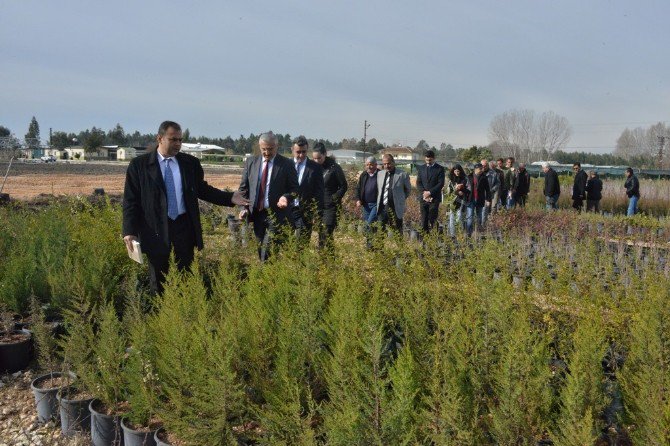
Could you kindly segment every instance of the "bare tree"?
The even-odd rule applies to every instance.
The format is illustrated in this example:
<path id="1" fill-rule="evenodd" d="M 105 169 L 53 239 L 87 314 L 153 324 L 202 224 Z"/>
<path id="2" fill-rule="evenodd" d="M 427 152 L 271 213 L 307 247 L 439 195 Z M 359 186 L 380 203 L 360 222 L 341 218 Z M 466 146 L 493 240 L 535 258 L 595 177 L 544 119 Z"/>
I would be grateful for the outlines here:
<path id="1" fill-rule="evenodd" d="M 545 112 L 538 116 L 534 110 L 511 110 L 495 116 L 490 123 L 489 136 L 490 140 L 496 143 L 498 147 L 509 149 L 508 156 L 513 156 L 518 159 L 527 159 L 531 154 L 540 152 L 544 150 L 550 154 L 556 150 L 563 149 L 570 139 L 571 133 L 571 128 L 567 119 L 551 111 Z"/>
<path id="2" fill-rule="evenodd" d="M 632 130 L 625 128 L 617 140 L 614 154 L 622 157 L 626 159 L 636 156 L 640 156 L 652 158 L 657 157 L 659 146 L 659 137 L 670 135 L 670 128 L 660 121 L 646 129 L 641 127 L 638 127 Z"/>

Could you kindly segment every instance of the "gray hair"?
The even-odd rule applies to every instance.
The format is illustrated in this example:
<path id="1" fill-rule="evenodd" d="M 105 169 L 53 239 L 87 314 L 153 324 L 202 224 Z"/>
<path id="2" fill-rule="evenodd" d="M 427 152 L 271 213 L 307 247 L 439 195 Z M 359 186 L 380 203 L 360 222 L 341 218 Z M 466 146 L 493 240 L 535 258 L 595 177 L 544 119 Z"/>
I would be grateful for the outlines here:
<path id="1" fill-rule="evenodd" d="M 547 168 L 549 167 L 549 163 L 547 162 L 543 162 L 541 165 L 542 168 Z"/>
<path id="2" fill-rule="evenodd" d="M 591 170 L 588 172 L 589 176 L 596 175 L 596 171 L 592 170 Z"/>
<path id="3" fill-rule="evenodd" d="M 377 162 L 376 158 L 374 156 L 370 156 L 366 158 L 365 161 L 366 165 L 368 163 L 372 163 L 376 164 Z"/>
<path id="4" fill-rule="evenodd" d="M 521 167 L 525 168 L 526 166 L 526 164 L 524 163 L 519 163 L 519 168 L 523 168 Z"/>
<path id="5" fill-rule="evenodd" d="M 269 132 L 262 133 L 259 138 L 259 143 L 264 142 L 264 143 L 268 143 L 276 146 L 278 144 L 278 140 L 276 135 L 271 131 L 267 131 Z"/>

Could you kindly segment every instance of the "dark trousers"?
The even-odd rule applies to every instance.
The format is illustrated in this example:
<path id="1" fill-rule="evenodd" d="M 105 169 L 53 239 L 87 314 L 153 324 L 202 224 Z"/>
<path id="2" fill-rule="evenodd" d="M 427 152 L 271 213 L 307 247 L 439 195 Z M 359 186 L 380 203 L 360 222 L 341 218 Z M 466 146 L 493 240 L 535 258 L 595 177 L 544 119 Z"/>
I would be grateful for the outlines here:
<path id="1" fill-rule="evenodd" d="M 587 200 L 587 204 L 586 211 L 589 212 L 593 211 L 594 212 L 600 212 L 600 200 Z"/>
<path id="2" fill-rule="evenodd" d="M 580 212 L 583 210 L 583 199 L 579 198 L 577 199 L 573 199 L 573 203 L 572 207 L 576 210 Z"/>
<path id="3" fill-rule="evenodd" d="M 420 203 L 421 218 L 421 222 L 422 228 L 424 232 L 430 232 L 435 225 L 439 214 L 439 202 L 426 202 L 422 200 Z"/>
<path id="4" fill-rule="evenodd" d="M 170 250 L 174 253 L 177 268 L 181 271 L 189 269 L 194 259 L 195 237 L 194 229 L 187 214 L 183 214 L 173 221 L 168 218 L 168 233 Z M 148 255 L 151 291 L 156 294 L 162 294 L 164 286 L 165 278 L 169 270 L 170 254 L 166 255 Z"/>
<path id="5" fill-rule="evenodd" d="M 378 220 L 381 224 L 382 228 L 385 229 L 389 225 L 393 229 L 401 234 L 403 229 L 403 220 L 396 217 L 395 210 L 391 206 L 387 206 L 381 205 L 377 216 Z"/>
<path id="6" fill-rule="evenodd" d="M 254 234 L 259 245 L 258 250 L 259 257 L 261 261 L 266 261 L 270 256 L 271 250 L 275 249 L 281 245 L 285 238 L 285 234 L 282 232 L 285 226 L 280 224 L 274 216 L 270 214 L 266 209 L 262 211 L 254 211 L 251 218 L 253 225 Z"/>
<path id="7" fill-rule="evenodd" d="M 527 196 L 528 195 L 522 195 L 514 194 L 514 200 L 515 206 L 525 207 Z"/>
<path id="8" fill-rule="evenodd" d="M 314 227 L 315 221 L 317 221 L 316 216 L 314 212 L 303 212 L 300 217 L 300 222 L 302 226 L 296 228 L 296 234 L 300 248 L 306 248 L 310 244 L 312 232 Z"/>
<path id="9" fill-rule="evenodd" d="M 333 240 L 333 234 L 336 227 L 336 223 L 332 225 L 322 225 L 319 231 L 319 248 L 326 248 L 331 251 L 334 247 Z"/>

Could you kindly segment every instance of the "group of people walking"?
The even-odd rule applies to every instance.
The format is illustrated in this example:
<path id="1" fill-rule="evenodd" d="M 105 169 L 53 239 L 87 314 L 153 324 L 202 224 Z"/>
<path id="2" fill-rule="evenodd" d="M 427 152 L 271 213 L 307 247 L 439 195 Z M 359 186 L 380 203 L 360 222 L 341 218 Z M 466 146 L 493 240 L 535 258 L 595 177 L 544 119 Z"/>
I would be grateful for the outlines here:
<path id="1" fill-rule="evenodd" d="M 586 212 L 600 212 L 600 202 L 602 198 L 603 183 L 598 174 L 594 170 L 590 170 L 588 173 L 583 170 L 579 162 L 575 162 L 572 167 L 574 174 L 572 192 L 572 206 L 576 211 L 581 212 L 584 208 L 584 203 L 586 200 Z M 543 192 L 545 199 L 547 209 L 550 210 L 558 209 L 558 201 L 560 194 L 560 184 L 557 173 L 552 169 L 548 163 L 543 163 L 542 168 L 545 175 L 545 180 Z M 640 196 L 639 185 L 639 181 L 635 175 L 633 169 L 629 167 L 625 170 L 626 179 L 624 186 L 629 202 L 627 210 L 627 216 L 634 216 L 637 212 L 637 204 Z"/>
<path id="2" fill-rule="evenodd" d="M 278 138 L 271 132 L 263 133 L 259 139 L 260 154 L 246 160 L 238 192 L 225 192 L 211 186 L 204 180 L 203 168 L 197 158 L 180 152 L 183 137 L 180 124 L 166 120 L 159 126 L 156 150 L 133 159 L 127 169 L 123 206 L 123 234 L 128 253 L 132 254 L 138 242 L 148 258 L 152 291 L 161 292 L 173 252 L 178 269 L 185 269 L 193 262 L 195 248 L 203 249 L 198 199 L 225 206 L 243 206 L 240 218 L 250 222 L 259 245 L 259 258 L 264 261 L 269 257 L 271 247 L 280 246 L 287 232 L 295 230 L 300 245 L 309 244 L 313 230 L 318 231 L 319 247 L 331 250 L 333 233 L 337 226 L 339 208 L 348 188 L 344 172 L 334 159 L 328 156 L 324 143 L 317 142 L 310 150 L 308 141 L 303 135 L 293 139 L 291 159 L 278 154 Z M 445 168 L 436 162 L 434 150 L 427 150 L 424 155 L 425 163 L 418 168 L 416 186 L 423 232 L 427 233 L 435 228 L 446 186 L 449 211 L 449 232 L 453 237 L 460 226 L 470 235 L 477 226 L 484 226 L 489 215 L 502 209 L 525 206 L 530 187 L 530 176 L 523 162 L 516 166 L 513 156 L 490 163 L 483 158 L 470 173 L 457 163 L 446 173 Z M 392 154 L 384 154 L 381 160 L 383 170 L 379 170 L 377 158 L 370 157 L 365 160 L 365 169 L 358 178 L 355 199 L 368 229 L 380 226 L 402 232 L 407 200 L 413 194 L 409 174 L 397 166 Z M 602 183 L 595 172 L 584 173 L 579 163 L 574 164 L 573 207 L 581 211 L 585 199 L 587 211 L 599 211 Z M 556 209 L 561 187 L 556 172 L 545 163 L 544 195 L 548 209 Z M 639 182 L 629 167 L 625 186 L 629 201 L 628 215 L 635 214 L 639 195 Z"/>

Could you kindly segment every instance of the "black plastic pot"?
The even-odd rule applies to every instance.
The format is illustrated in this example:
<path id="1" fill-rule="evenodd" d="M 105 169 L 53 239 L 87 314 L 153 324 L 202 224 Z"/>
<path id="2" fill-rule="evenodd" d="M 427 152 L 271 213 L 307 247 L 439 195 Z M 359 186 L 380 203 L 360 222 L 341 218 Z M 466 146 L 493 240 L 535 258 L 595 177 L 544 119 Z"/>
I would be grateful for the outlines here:
<path id="1" fill-rule="evenodd" d="M 63 436 L 71 436 L 78 432 L 90 431 L 91 425 L 91 414 L 89 410 L 89 406 L 92 400 L 91 398 L 74 400 L 68 398 L 68 394 L 73 389 L 63 389 L 58 395 L 61 423 L 61 428 Z"/>
<path id="2" fill-rule="evenodd" d="M 42 383 L 53 378 L 61 377 L 63 375 L 59 372 L 53 372 L 38 377 L 33 380 L 31 384 L 31 389 L 34 395 L 36 404 L 38 418 L 38 422 L 45 423 L 51 420 L 55 420 L 59 418 L 59 408 L 57 396 L 58 392 L 64 387 L 45 388 L 41 388 Z"/>
<path id="3" fill-rule="evenodd" d="M 121 419 L 121 425 L 123 432 L 123 438 L 125 446 L 157 446 L 155 438 L 156 431 L 141 431 L 132 429 L 125 425 L 125 419 Z"/>
<path id="4" fill-rule="evenodd" d="M 24 329 L 20 330 L 13 330 L 12 333 L 25 335 L 29 336 L 27 338 L 19 341 L 11 342 L 0 342 L 0 373 L 13 373 L 27 368 L 31 358 L 31 352 L 32 334 L 27 330 Z M 1 337 L 6 332 L 0 332 Z"/>
<path id="5" fill-rule="evenodd" d="M 123 435 L 120 423 L 120 416 L 112 416 L 101 413 L 96 410 L 99 404 L 99 400 L 93 399 L 89 405 L 89 410 L 91 414 L 91 439 L 93 446 L 119 446 L 123 445 Z"/>
<path id="6" fill-rule="evenodd" d="M 171 446 L 171 444 L 165 441 L 161 440 L 160 436 L 164 433 L 165 433 L 165 429 L 161 428 L 156 431 L 154 435 L 154 439 L 156 443 L 157 446 Z"/>

